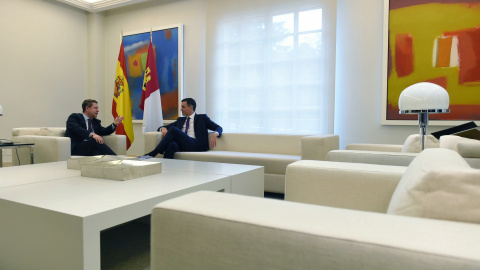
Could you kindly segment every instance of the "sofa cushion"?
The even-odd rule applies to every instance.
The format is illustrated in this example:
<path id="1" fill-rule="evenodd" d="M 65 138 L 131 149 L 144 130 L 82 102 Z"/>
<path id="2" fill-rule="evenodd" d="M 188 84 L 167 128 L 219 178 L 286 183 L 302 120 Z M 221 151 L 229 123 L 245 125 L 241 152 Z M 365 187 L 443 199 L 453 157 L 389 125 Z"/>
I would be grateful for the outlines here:
<path id="1" fill-rule="evenodd" d="M 453 135 L 445 135 L 440 137 L 440 147 L 443 148 L 450 149 L 459 153 L 462 157 L 467 158 L 480 158 L 480 141 Z"/>
<path id="2" fill-rule="evenodd" d="M 49 136 L 64 137 L 65 133 L 65 128 L 46 127 L 45 127 L 41 127 L 38 135 L 43 136 Z"/>
<path id="3" fill-rule="evenodd" d="M 289 155 L 301 155 L 301 138 L 306 135 L 285 135 L 259 134 L 233 133 L 224 133 L 217 141 L 217 147 L 212 150 L 225 151 L 247 152 L 258 153 L 267 153 Z"/>
<path id="4" fill-rule="evenodd" d="M 53 136 L 64 137 L 66 127 L 28 127 L 26 128 L 13 128 L 12 131 L 12 137 L 17 136 L 33 135 L 46 136 Z"/>
<path id="5" fill-rule="evenodd" d="M 472 169 L 460 155 L 452 150 L 438 148 L 440 149 L 426 149 L 417 157 L 412 162 L 408 167 L 393 195 L 386 213 L 391 214 L 468 222 L 480 223 L 480 170 Z"/>
<path id="6" fill-rule="evenodd" d="M 300 156 L 292 155 L 269 154 L 261 153 L 238 152 L 230 151 L 209 151 L 205 152 L 179 152 L 175 153 L 175 158 L 186 160 L 204 161 L 226 163 L 240 164 L 251 165 L 264 166 L 266 174 L 280 174 L 284 176 L 287 165 L 293 162 L 300 160 Z"/>
<path id="7" fill-rule="evenodd" d="M 408 153 L 417 153 L 421 152 L 421 138 L 419 134 L 413 134 L 408 137 L 407 138 L 402 148 L 401 152 Z M 439 142 L 435 137 L 431 135 L 427 135 L 426 137 L 425 135 L 425 148 L 438 148 L 439 146 Z"/>
<path id="8" fill-rule="evenodd" d="M 308 160 L 301 160 L 288 165 L 287 167 L 285 181 L 285 200 L 327 206 L 385 213 L 387 210 L 391 197 L 406 169 L 404 166 L 391 166 L 372 164 Z"/>
<path id="9" fill-rule="evenodd" d="M 408 166 L 411 162 L 419 153 L 406 153 L 394 152 L 372 151 L 348 150 L 333 150 L 327 153 L 327 161 L 358 163 L 376 164 L 383 165 Z"/>
<path id="10" fill-rule="evenodd" d="M 13 128 L 12 131 L 12 137 L 18 136 L 31 135 L 39 135 L 40 129 L 41 128 Z"/>

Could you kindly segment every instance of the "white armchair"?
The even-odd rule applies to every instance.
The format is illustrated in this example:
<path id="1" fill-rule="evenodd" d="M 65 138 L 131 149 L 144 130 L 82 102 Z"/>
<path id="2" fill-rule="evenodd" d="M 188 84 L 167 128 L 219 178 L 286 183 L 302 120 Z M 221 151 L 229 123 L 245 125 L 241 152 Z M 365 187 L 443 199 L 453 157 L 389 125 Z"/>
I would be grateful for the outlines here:
<path id="1" fill-rule="evenodd" d="M 12 128 L 12 141 L 24 143 L 34 143 L 34 164 L 67 160 L 71 157 L 71 147 L 70 138 L 64 136 L 66 128 L 64 127 L 30 127 L 26 128 Z M 126 136 L 111 134 L 113 135 L 103 136 L 105 142 L 117 155 L 126 155 Z M 12 152 L 12 160 L 14 165 L 23 164 L 29 164 L 30 162 L 28 149 L 18 149 L 17 152 Z"/>
<path id="2" fill-rule="evenodd" d="M 424 208 L 417 213 L 404 215 L 471 222 L 470 218 L 474 218 L 476 223 L 480 223 L 480 212 L 477 208 L 480 204 L 480 170 L 472 168 L 458 153 L 449 149 L 426 149 L 415 157 L 408 167 L 340 162 L 318 161 L 298 161 L 287 166 L 285 200 L 297 202 L 375 212 L 396 214 L 410 211 L 420 206 Z M 443 211 L 446 214 L 442 217 L 434 216 Z M 402 199 L 409 204 L 399 203 Z M 426 200 L 431 200 L 427 205 Z"/>
<path id="3" fill-rule="evenodd" d="M 326 159 L 329 161 L 362 163 L 373 164 L 401 166 L 408 166 L 413 159 L 417 156 L 420 151 L 419 135 L 415 134 L 408 137 L 403 145 L 389 144 L 351 144 L 346 146 L 346 150 L 334 150 L 329 152 Z M 453 150 L 462 156 L 472 168 L 480 168 L 480 141 L 474 140 L 452 135 L 447 135 L 441 136 L 439 141 L 429 134 L 426 138 L 426 144 L 425 148 L 444 148 Z"/>

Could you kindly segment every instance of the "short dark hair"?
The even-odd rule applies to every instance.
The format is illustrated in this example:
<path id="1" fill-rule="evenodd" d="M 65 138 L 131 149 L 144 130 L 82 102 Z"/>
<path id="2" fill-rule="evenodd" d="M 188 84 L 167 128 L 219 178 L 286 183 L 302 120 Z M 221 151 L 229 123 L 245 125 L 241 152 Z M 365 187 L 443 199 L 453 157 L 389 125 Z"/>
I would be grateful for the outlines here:
<path id="1" fill-rule="evenodd" d="M 93 103 L 97 103 L 97 104 L 99 103 L 95 100 L 91 99 L 87 99 L 83 101 L 82 105 L 82 109 L 83 111 L 81 112 L 85 112 L 87 106 L 88 107 L 92 107 Z"/>
<path id="2" fill-rule="evenodd" d="M 196 103 L 194 99 L 192 98 L 185 98 L 180 101 L 185 102 L 186 102 L 188 106 L 193 106 L 193 111 L 197 110 L 196 109 Z"/>

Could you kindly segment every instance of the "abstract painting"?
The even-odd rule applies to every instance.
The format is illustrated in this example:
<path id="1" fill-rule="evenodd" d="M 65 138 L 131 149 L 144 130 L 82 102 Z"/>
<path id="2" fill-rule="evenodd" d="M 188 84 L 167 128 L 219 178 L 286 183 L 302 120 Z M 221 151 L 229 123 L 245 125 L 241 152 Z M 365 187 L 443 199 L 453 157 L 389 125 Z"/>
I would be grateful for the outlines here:
<path id="1" fill-rule="evenodd" d="M 384 44 L 384 66 L 383 99 L 384 103 L 382 124 L 396 124 L 394 120 L 416 120 L 418 115 L 399 114 L 398 101 L 401 92 L 410 85 L 420 82 L 430 82 L 438 84 L 447 90 L 450 100 L 450 113 L 444 114 L 429 114 L 429 120 L 442 120 L 436 124 L 446 124 L 455 121 L 480 120 L 480 0 L 385 0 L 386 23 L 389 27 L 384 27 L 385 35 L 389 39 Z M 408 121 L 413 124 L 417 122 Z"/>
<path id="2" fill-rule="evenodd" d="M 123 34 L 123 38 L 126 62 L 127 62 L 127 77 L 132 99 L 132 118 L 135 120 L 143 120 L 143 111 L 139 108 L 149 43 L 151 35 L 156 62 L 158 79 L 160 89 L 162 109 L 164 120 L 175 120 L 179 115 L 179 101 L 182 98 L 183 74 L 182 70 L 183 66 L 183 25 L 180 24 L 171 26 L 152 28 L 153 30 L 132 32 Z"/>

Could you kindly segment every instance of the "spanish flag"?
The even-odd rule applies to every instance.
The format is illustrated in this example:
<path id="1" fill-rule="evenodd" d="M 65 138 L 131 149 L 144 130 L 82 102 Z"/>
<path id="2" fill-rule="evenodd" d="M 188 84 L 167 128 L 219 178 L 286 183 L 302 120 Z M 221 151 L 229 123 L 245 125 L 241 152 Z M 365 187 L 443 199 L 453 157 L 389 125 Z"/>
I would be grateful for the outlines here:
<path id="1" fill-rule="evenodd" d="M 131 102 L 129 88 L 127 80 L 126 71 L 126 65 L 124 49 L 122 41 L 118 58 L 115 78 L 113 98 L 112 107 L 112 114 L 115 119 L 118 116 L 124 116 L 124 119 L 120 125 L 116 129 L 115 133 L 118 134 L 126 135 L 127 139 L 127 148 L 128 150 L 134 140 L 133 126 L 132 119 Z"/>

